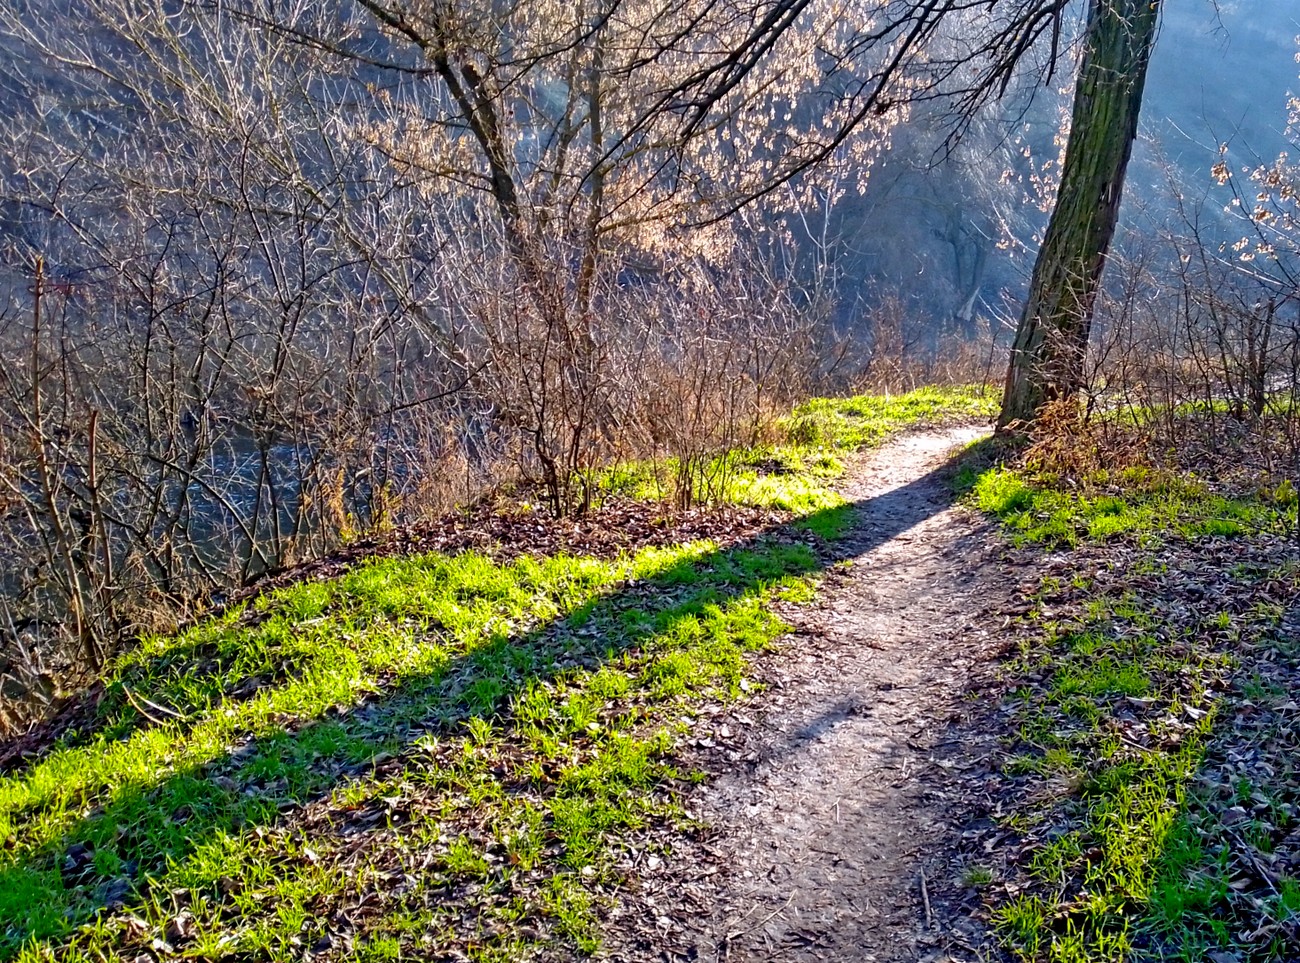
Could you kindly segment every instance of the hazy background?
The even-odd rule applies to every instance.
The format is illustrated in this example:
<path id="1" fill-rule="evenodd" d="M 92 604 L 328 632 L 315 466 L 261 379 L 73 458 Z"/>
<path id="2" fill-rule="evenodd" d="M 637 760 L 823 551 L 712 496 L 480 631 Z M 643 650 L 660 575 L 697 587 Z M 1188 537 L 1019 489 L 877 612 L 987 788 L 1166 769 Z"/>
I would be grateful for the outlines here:
<path id="1" fill-rule="evenodd" d="M 855 314 L 867 315 L 886 294 L 899 296 L 912 318 L 927 317 L 935 326 L 962 325 L 969 315 L 1008 319 L 1020 300 L 1032 266 L 1035 241 L 1047 222 L 1046 197 L 1033 179 L 1059 152 L 1054 140 L 1070 91 L 1069 78 L 1057 77 L 1057 90 L 1035 94 L 1033 104 L 1005 103 L 975 126 L 950 158 L 931 166 L 937 136 L 926 132 L 927 119 L 921 117 L 896 137 L 864 197 L 843 201 L 836 226 L 844 243 L 843 259 L 844 322 L 853 326 Z M 1241 234 L 1222 210 L 1229 198 L 1216 188 L 1209 172 L 1223 143 L 1235 171 L 1273 161 L 1287 146 L 1288 98 L 1297 87 L 1296 38 L 1300 31 L 1300 3 L 1295 0 L 1228 0 L 1215 6 L 1210 0 L 1176 0 L 1165 5 L 1162 28 L 1147 83 L 1140 139 L 1129 174 L 1121 231 L 1129 236 L 1155 233 L 1169 225 L 1171 181 L 1179 184 L 1188 203 L 1204 202 L 1204 215 L 1227 237 Z"/>

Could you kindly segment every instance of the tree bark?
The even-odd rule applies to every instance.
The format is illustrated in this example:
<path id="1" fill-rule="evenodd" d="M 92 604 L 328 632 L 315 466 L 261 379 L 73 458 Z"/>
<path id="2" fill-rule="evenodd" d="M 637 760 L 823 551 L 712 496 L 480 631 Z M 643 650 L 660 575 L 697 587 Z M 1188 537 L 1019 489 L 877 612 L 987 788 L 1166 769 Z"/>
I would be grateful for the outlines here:
<path id="1" fill-rule="evenodd" d="M 998 428 L 1032 423 L 1047 403 L 1072 395 L 1079 389 L 1096 295 L 1118 218 L 1124 180 L 1137 130 L 1144 85 L 1159 18 L 1159 0 L 1090 0 L 1085 49 L 1075 92 L 1071 130 L 1057 199 L 1036 264 L 1011 353 Z"/>

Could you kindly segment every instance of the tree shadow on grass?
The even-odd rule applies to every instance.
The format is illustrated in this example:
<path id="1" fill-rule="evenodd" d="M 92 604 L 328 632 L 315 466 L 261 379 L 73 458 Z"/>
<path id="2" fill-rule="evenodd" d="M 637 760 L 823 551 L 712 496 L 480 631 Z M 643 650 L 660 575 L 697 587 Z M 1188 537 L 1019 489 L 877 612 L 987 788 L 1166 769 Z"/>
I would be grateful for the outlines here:
<path id="1" fill-rule="evenodd" d="M 281 824 L 295 812 L 373 771 L 376 758 L 402 757 L 423 737 L 462 736 L 470 719 L 510 725 L 530 688 L 631 659 L 663 699 L 671 700 L 675 633 L 709 614 L 769 595 L 774 584 L 788 576 L 804 576 L 869 551 L 946 508 L 950 502 L 951 463 L 864 503 L 819 511 L 726 548 L 679 560 L 645 580 L 625 583 L 526 632 L 498 637 L 454 657 L 434 671 L 408 675 L 349 709 L 333 708 L 312 719 L 284 719 L 268 731 L 251 733 L 216 756 L 164 774 L 125 773 L 86 793 L 83 812 L 55 841 L 27 849 L 20 838 L 0 860 L 0 957 L 9 958 L 30 942 L 59 944 L 76 927 L 106 910 L 143 905 L 146 896 L 212 841 Z M 848 513 L 870 505 L 874 525 L 814 550 L 808 533 L 843 532 Z M 178 723 L 118 734 L 122 739 L 185 738 L 186 728 Z M 40 799 L 13 817 L 15 830 L 41 814 Z M 94 745 L 70 751 L 95 753 Z M 736 669 L 722 666 L 722 678 Z"/>

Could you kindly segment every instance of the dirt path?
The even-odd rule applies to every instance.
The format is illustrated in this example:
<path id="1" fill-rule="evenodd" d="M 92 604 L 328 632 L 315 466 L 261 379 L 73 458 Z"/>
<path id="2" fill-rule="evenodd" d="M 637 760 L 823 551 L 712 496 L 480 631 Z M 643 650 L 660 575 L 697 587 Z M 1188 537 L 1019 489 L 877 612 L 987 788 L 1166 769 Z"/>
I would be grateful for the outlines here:
<path id="1" fill-rule="evenodd" d="M 990 620 L 1013 591 L 982 521 L 953 503 L 946 465 L 955 447 L 984 433 L 964 428 L 906 436 L 864 459 L 842 488 L 858 504 L 857 525 L 841 547 L 847 564 L 826 577 L 818 604 L 783 613 L 796 627 L 793 639 L 765 665 L 770 689 L 748 706 L 715 719 L 702 741 L 724 743 L 730 763 L 708 767 L 724 772 L 689 802 L 709 831 L 659 866 L 651 859 L 642 889 L 623 901 L 610 958 L 721 961 L 964 961 L 987 957 L 984 935 L 973 917 L 978 895 L 961 881 L 960 837 L 976 796 L 989 775 L 994 745 L 980 719 L 988 709 L 969 697 L 971 678 L 993 664 Z"/>

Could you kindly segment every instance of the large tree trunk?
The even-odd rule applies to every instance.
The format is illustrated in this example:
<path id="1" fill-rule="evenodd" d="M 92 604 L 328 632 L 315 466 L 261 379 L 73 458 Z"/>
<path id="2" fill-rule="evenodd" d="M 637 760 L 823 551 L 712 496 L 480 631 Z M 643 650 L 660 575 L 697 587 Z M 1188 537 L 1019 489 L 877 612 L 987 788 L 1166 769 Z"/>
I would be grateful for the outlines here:
<path id="1" fill-rule="evenodd" d="M 1071 130 L 1056 204 L 1034 268 L 1031 286 L 1011 353 L 999 428 L 1032 422 L 1047 402 L 1072 395 L 1079 388 L 1096 293 L 1119 214 L 1124 179 L 1136 133 L 1147 69 L 1158 23 L 1159 0 L 1090 0 L 1085 51 L 1076 87 Z"/>

